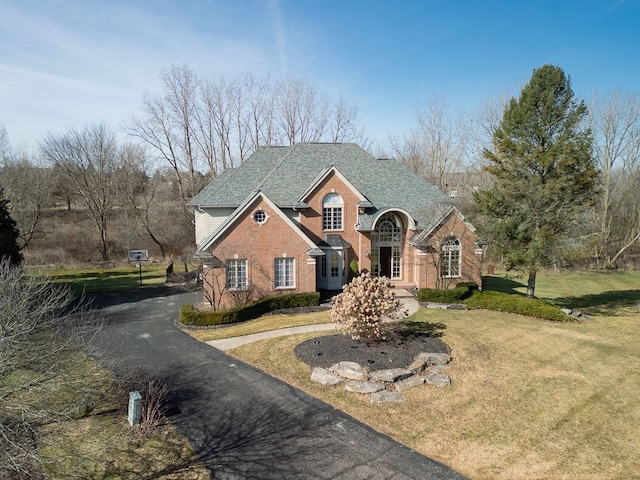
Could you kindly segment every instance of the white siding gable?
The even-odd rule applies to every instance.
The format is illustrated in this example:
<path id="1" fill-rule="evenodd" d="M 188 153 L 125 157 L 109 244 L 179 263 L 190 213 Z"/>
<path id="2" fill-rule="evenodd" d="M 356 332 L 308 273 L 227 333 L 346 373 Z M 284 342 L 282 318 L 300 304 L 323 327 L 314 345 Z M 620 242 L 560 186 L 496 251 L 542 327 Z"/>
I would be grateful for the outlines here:
<path id="1" fill-rule="evenodd" d="M 220 225 L 228 216 L 232 214 L 235 209 L 233 208 L 202 208 L 195 211 L 195 237 L 196 245 L 198 245 Z"/>

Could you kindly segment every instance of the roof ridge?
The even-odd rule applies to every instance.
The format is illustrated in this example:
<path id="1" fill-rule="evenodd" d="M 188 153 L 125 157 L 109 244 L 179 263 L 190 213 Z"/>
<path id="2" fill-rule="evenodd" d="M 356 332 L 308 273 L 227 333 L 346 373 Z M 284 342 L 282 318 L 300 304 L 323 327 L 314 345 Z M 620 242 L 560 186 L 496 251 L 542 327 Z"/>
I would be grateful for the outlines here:
<path id="1" fill-rule="evenodd" d="M 288 149 L 285 155 L 281 157 L 279 161 L 277 163 L 271 170 L 258 184 L 255 188 L 255 190 L 260 191 L 262 186 L 263 186 L 267 179 L 273 174 L 275 170 L 279 168 L 279 167 L 290 154 L 295 146 L 296 145 L 285 147 L 283 147 Z"/>

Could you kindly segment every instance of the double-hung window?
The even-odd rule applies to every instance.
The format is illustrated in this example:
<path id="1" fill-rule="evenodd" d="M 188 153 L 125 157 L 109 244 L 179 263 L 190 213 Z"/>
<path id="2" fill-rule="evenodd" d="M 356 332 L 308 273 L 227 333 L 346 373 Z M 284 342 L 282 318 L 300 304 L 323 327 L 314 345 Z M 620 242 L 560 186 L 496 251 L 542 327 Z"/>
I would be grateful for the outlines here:
<path id="1" fill-rule="evenodd" d="M 248 282 L 247 281 L 247 259 L 232 259 L 226 261 L 226 286 L 228 290 L 243 290 L 247 289 Z"/>
<path id="2" fill-rule="evenodd" d="M 276 258 L 274 266 L 275 272 L 275 288 L 295 288 L 295 262 L 294 258 Z"/>
<path id="3" fill-rule="evenodd" d="M 441 277 L 460 277 L 461 247 L 460 240 L 455 237 L 448 237 L 443 243 L 441 247 L 441 254 L 440 258 L 441 268 Z"/>
<path id="4" fill-rule="evenodd" d="M 343 200 L 341 196 L 336 193 L 330 193 L 323 198 L 322 206 L 323 208 L 323 230 L 343 230 Z"/>

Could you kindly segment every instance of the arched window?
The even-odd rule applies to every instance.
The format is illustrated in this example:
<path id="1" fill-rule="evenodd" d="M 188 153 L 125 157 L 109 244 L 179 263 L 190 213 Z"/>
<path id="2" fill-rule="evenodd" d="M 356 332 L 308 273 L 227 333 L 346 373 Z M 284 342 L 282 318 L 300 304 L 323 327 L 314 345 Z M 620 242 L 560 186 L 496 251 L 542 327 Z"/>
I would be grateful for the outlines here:
<path id="1" fill-rule="evenodd" d="M 396 242 L 401 241 L 401 230 L 398 219 L 393 214 L 387 213 L 379 221 L 374 233 L 377 237 L 376 240 L 381 243 L 390 242 Z"/>
<path id="2" fill-rule="evenodd" d="M 341 196 L 336 193 L 329 193 L 324 198 L 322 203 L 323 211 L 323 230 L 343 230 L 343 200 Z"/>
<path id="3" fill-rule="evenodd" d="M 448 236 L 441 245 L 440 266 L 440 272 L 442 277 L 460 277 L 461 252 L 461 244 L 459 239 L 453 236 Z"/>
<path id="4" fill-rule="evenodd" d="M 372 242 L 372 247 L 370 255 L 371 265 L 371 271 L 374 276 L 384 276 L 396 280 L 402 278 L 402 225 L 397 216 L 392 213 L 386 213 L 379 219 L 371 236 Z"/>

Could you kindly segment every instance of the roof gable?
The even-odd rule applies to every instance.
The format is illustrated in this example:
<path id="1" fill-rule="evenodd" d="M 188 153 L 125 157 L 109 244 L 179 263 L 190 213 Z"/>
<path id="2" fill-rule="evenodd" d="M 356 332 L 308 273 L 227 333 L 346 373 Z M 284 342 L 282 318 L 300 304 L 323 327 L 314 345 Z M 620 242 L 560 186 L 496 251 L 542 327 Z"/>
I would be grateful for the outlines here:
<path id="1" fill-rule="evenodd" d="M 258 191 L 252 196 L 246 199 L 218 228 L 202 241 L 198 247 L 196 254 L 207 250 L 226 232 L 233 227 L 237 220 L 243 216 L 259 199 L 267 204 L 312 250 L 317 247 L 306 234 L 279 208 L 262 192 Z"/>

